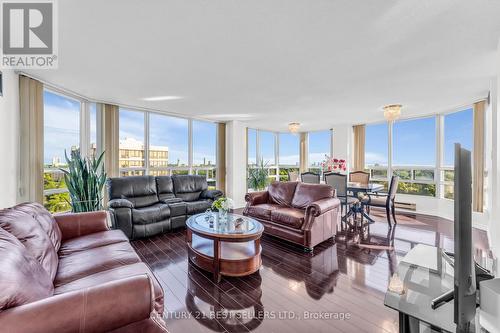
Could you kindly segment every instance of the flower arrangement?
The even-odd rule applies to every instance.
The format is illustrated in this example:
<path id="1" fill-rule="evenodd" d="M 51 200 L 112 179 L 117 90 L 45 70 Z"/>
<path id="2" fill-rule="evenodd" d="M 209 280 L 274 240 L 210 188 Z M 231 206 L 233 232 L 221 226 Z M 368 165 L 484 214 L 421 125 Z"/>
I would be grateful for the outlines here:
<path id="1" fill-rule="evenodd" d="M 321 164 L 321 165 L 323 172 L 342 171 L 346 171 L 347 169 L 346 159 L 340 159 L 332 157 L 325 155 L 325 158 Z"/>
<path id="2" fill-rule="evenodd" d="M 219 212 L 222 211 L 226 212 L 233 208 L 233 200 L 229 198 L 225 197 L 220 197 L 222 198 L 219 198 L 212 203 L 212 209 L 217 209 Z"/>

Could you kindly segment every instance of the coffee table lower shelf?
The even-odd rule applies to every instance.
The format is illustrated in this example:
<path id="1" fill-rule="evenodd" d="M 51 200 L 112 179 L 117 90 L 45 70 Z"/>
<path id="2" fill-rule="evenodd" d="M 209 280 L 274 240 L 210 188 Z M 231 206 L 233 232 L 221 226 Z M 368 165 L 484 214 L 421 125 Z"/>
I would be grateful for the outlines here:
<path id="1" fill-rule="evenodd" d="M 249 275 L 259 270 L 261 263 L 261 256 L 262 248 L 260 244 L 260 239 L 245 241 L 210 239 L 197 235 L 193 233 L 187 243 L 188 245 L 189 260 L 198 267 L 206 271 L 213 273 L 215 282 L 219 282 L 222 276 L 230 276 L 237 277 Z"/>

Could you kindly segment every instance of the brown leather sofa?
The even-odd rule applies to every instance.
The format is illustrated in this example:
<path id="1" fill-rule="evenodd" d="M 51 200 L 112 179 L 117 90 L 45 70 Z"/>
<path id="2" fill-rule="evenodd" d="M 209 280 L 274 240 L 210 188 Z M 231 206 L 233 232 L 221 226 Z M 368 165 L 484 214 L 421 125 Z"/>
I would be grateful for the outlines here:
<path id="1" fill-rule="evenodd" d="M 162 316 L 163 310 L 163 291 L 151 271 L 140 259 L 121 230 L 109 230 L 105 212 L 78 213 L 53 216 L 38 203 L 26 203 L 0 211 L 0 331 L 10 332 L 167 332 Z"/>
<path id="2" fill-rule="evenodd" d="M 269 186 L 267 191 L 248 193 L 245 197 L 247 204 L 244 210 L 244 215 L 252 217 L 263 223 L 266 234 L 281 238 L 302 246 L 311 251 L 318 244 L 335 236 L 338 223 L 340 222 L 340 201 L 335 196 L 335 191 L 331 186 L 320 184 L 309 184 L 298 182 L 274 182 Z"/>

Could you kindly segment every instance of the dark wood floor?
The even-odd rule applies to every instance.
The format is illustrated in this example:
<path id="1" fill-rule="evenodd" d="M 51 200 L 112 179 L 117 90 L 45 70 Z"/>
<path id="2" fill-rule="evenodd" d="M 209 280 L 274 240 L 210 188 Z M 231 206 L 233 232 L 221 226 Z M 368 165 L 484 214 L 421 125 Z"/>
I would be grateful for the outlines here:
<path id="1" fill-rule="evenodd" d="M 141 257 L 151 268 L 163 287 L 165 294 L 165 315 L 168 328 L 171 333 L 217 332 L 398 332 L 397 313 L 383 306 L 383 299 L 390 276 L 403 256 L 418 243 L 441 246 L 447 249 L 453 249 L 453 225 L 451 221 L 423 215 L 398 215 L 398 225 L 390 233 L 382 211 L 373 210 L 372 215 L 378 221 L 367 229 L 356 234 L 340 235 L 336 240 L 323 243 L 315 249 L 313 254 L 304 253 L 301 249 L 275 238 L 263 236 L 262 243 L 263 251 L 262 255 L 263 265 L 259 272 L 245 278 L 225 278 L 217 285 L 212 282 L 211 275 L 200 270 L 188 262 L 185 238 L 185 230 L 133 242 L 135 248 Z M 485 231 L 474 230 L 473 236 L 477 257 L 488 257 L 488 245 Z M 305 316 L 316 316 L 306 320 Z"/>

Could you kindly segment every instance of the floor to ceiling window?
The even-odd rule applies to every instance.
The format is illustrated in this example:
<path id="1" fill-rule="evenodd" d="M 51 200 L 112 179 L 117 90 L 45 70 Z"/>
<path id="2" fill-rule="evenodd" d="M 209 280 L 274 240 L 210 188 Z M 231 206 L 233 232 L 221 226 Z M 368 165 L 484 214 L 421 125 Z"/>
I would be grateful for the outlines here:
<path id="1" fill-rule="evenodd" d="M 62 169 L 67 167 L 66 155 L 71 159 L 71 152 L 80 148 L 80 122 L 81 102 L 77 100 L 45 89 L 43 99 L 44 97 L 44 205 L 50 212 L 61 212 L 70 210 L 70 200 Z"/>
<path id="2" fill-rule="evenodd" d="M 388 154 L 389 152 L 389 128 L 387 123 L 379 123 L 373 124 L 366 125 L 365 144 L 365 168 L 370 171 L 371 178 L 374 182 L 381 183 L 387 188 L 387 184 L 389 160 Z"/>
<path id="3" fill-rule="evenodd" d="M 299 172 L 300 156 L 300 139 L 299 134 L 285 133 L 279 133 L 279 180 L 284 181 L 289 180 L 289 172 Z"/>
<path id="4" fill-rule="evenodd" d="M 309 171 L 320 173 L 321 171 L 321 163 L 328 157 L 332 157 L 332 136 L 333 134 L 331 130 L 326 130 L 324 131 L 316 131 L 308 133 L 308 155 Z"/>
<path id="5" fill-rule="evenodd" d="M 215 164 L 216 166 L 217 128 L 216 123 L 194 120 L 192 121 L 193 143 L 193 172 L 198 175 L 206 176 L 209 187 L 215 189 L 216 179 L 216 171 Z"/>
<path id="6" fill-rule="evenodd" d="M 121 108 L 119 114 L 119 162 L 120 174 L 121 176 L 144 175 L 146 174 L 145 155 L 145 113 Z"/>
<path id="7" fill-rule="evenodd" d="M 193 174 L 206 176 L 209 188 L 215 188 L 216 180 L 217 124 L 212 122 L 194 120 L 170 116 L 158 113 L 132 110 L 120 107 L 119 133 L 120 141 L 120 176 L 143 175 L 147 174 L 156 176 L 163 175 Z"/>
<path id="8" fill-rule="evenodd" d="M 442 116 L 443 126 L 443 139 L 442 162 L 440 170 L 441 174 L 441 190 L 444 198 L 453 199 L 454 195 L 453 191 L 454 187 L 453 183 L 454 179 L 454 143 L 460 143 L 462 147 L 472 151 L 473 145 L 473 109 L 470 108 L 465 110 L 447 114 Z"/>
<path id="9" fill-rule="evenodd" d="M 162 175 L 169 175 L 171 170 L 175 170 L 174 174 L 189 174 L 189 122 L 187 119 L 172 117 L 151 112 L 149 120 L 149 174 L 157 176 Z"/>
<path id="10" fill-rule="evenodd" d="M 393 124 L 392 145 L 393 150 L 392 161 L 392 171 L 394 175 L 398 175 L 400 180 L 398 189 L 398 193 L 411 194 L 430 196 L 436 196 L 435 172 L 436 168 L 436 117 L 422 118 L 398 121 Z"/>
<path id="11" fill-rule="evenodd" d="M 464 147 L 472 151 L 473 141 L 473 108 L 468 108 L 462 111 L 438 115 L 405 120 L 398 120 L 391 124 L 387 123 L 371 124 L 366 125 L 365 164 L 375 182 L 382 182 L 386 187 L 391 174 L 398 175 L 400 179 L 398 193 L 411 194 L 453 199 L 454 159 L 454 143 L 460 143 Z"/>

